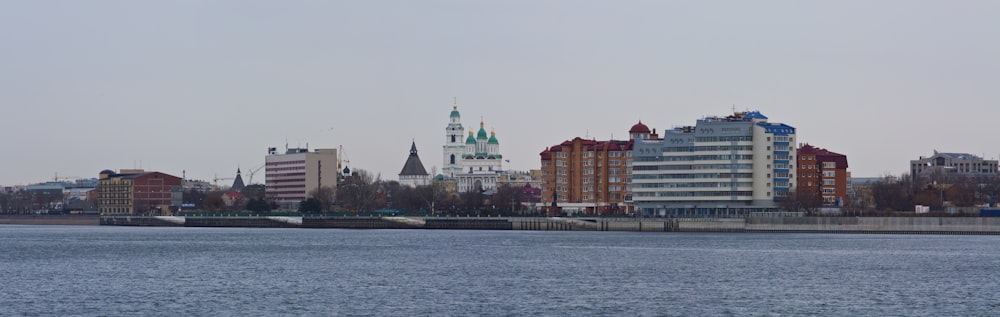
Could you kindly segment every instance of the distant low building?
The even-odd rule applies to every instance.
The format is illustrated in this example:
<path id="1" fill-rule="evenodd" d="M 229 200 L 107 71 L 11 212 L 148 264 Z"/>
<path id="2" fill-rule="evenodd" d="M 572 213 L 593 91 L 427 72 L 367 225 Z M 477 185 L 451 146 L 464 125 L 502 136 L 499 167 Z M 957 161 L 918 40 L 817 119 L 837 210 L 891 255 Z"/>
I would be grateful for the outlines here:
<path id="1" fill-rule="evenodd" d="M 111 170 L 100 171 L 98 190 L 98 210 L 100 214 L 105 215 L 165 214 L 169 214 L 173 210 L 180 206 L 182 201 L 182 178 L 159 172 L 149 172 L 142 170 L 122 170 L 117 173 Z"/>
<path id="2" fill-rule="evenodd" d="M 198 180 L 184 179 L 182 185 L 183 191 L 189 191 L 208 192 L 214 189 L 210 182 L 202 180 Z"/>
<path id="3" fill-rule="evenodd" d="M 947 153 L 939 152 L 935 150 L 933 155 L 929 157 L 921 157 L 917 160 L 910 160 L 910 174 L 914 179 L 928 177 L 932 175 L 962 175 L 967 176 L 986 175 L 993 176 L 998 175 L 998 167 L 1000 167 L 997 160 L 987 160 L 973 154 L 961 153 Z"/>

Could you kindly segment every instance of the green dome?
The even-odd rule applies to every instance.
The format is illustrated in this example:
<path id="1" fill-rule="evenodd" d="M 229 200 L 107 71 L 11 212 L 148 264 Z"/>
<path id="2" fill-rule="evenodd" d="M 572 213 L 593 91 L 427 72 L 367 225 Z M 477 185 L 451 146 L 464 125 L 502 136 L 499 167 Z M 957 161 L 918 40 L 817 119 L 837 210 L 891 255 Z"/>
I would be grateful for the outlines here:
<path id="1" fill-rule="evenodd" d="M 458 110 L 454 110 L 450 113 L 450 117 L 460 117 L 459 111 Z"/>
<path id="2" fill-rule="evenodd" d="M 473 136 L 471 132 L 469 135 L 469 136 L 466 141 L 466 144 L 476 144 L 477 142 L 475 138 Z"/>
<path id="3" fill-rule="evenodd" d="M 477 134 L 477 139 L 486 139 L 488 138 L 487 133 L 483 127 L 482 126 Z"/>
<path id="4" fill-rule="evenodd" d="M 489 138 L 488 143 L 489 144 L 499 144 L 497 139 L 496 139 L 495 135 L 493 135 Z"/>

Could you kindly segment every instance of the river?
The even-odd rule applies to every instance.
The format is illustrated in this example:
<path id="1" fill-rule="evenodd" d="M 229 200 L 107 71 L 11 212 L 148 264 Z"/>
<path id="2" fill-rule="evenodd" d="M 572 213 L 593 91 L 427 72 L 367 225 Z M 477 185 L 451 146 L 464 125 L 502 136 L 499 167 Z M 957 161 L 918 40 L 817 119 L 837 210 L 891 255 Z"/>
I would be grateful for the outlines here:
<path id="1" fill-rule="evenodd" d="M 806 316 L 996 316 L 1000 308 L 1000 236 L 716 233 L 670 233 L 523 231 L 280 229 L 0 225 L 0 316 L 246 316 L 499 316 Z"/>

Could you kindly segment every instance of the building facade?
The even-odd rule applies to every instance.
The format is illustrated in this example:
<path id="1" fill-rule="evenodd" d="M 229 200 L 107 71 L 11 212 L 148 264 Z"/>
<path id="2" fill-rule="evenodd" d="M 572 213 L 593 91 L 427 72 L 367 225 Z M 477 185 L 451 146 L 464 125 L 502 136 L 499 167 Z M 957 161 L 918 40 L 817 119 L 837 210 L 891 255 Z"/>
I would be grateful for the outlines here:
<path id="1" fill-rule="evenodd" d="M 117 173 L 110 170 L 105 170 L 99 173 L 98 198 L 98 212 L 103 215 L 125 215 L 148 214 L 162 215 L 169 214 L 181 205 L 183 195 L 181 178 L 159 172 L 149 172 L 142 170 L 123 170 Z"/>
<path id="2" fill-rule="evenodd" d="M 663 137 L 636 140 L 633 150 L 633 175 L 632 190 L 634 203 L 638 211 L 647 216 L 700 217 L 733 217 L 755 212 L 777 211 L 779 202 L 785 199 L 795 184 L 795 128 L 781 123 L 769 123 L 766 116 L 754 111 L 750 112 L 738 112 L 726 117 L 709 117 L 697 120 L 696 125 L 677 128 L 663 132 Z"/>
<path id="3" fill-rule="evenodd" d="M 414 187 L 426 185 L 430 184 L 431 177 L 427 172 L 419 158 L 417 149 L 414 141 L 411 145 L 410 153 L 401 171 L 398 175 L 398 180 L 401 185 Z"/>
<path id="4" fill-rule="evenodd" d="M 536 206 L 547 211 L 548 215 L 569 214 L 603 215 L 628 214 L 634 210 L 631 204 L 632 148 L 637 139 L 650 136 L 650 130 L 640 122 L 630 130 L 631 140 L 614 140 L 600 141 L 583 139 L 578 137 L 547 148 L 540 153 L 541 165 L 541 203 Z"/>
<path id="5" fill-rule="evenodd" d="M 337 149 L 315 149 L 312 153 L 306 148 L 287 148 L 284 154 L 278 154 L 275 148 L 270 148 L 265 159 L 265 197 L 277 203 L 280 209 L 297 209 L 299 203 L 308 197 L 309 192 L 321 187 L 329 187 L 336 191 L 339 168 Z"/>
<path id="6" fill-rule="evenodd" d="M 972 154 L 962 153 L 941 153 L 935 150 L 933 155 L 929 157 L 921 157 L 917 160 L 910 160 L 910 174 L 914 179 L 930 177 L 936 175 L 940 175 L 944 176 L 953 175 L 976 176 L 976 175 L 993 176 L 998 174 L 998 160 L 987 160 L 983 158 Z"/>
<path id="7" fill-rule="evenodd" d="M 456 181 L 458 191 L 465 192 L 476 190 L 484 192 L 494 192 L 502 174 L 503 157 L 500 151 L 500 145 L 494 130 L 487 133 L 484 122 L 480 120 L 480 128 L 478 132 L 468 131 L 468 137 L 464 138 L 465 130 L 455 103 L 449 117 L 449 122 L 445 129 L 446 139 L 443 148 L 443 161 L 442 174 L 444 179 Z"/>
<path id="8" fill-rule="evenodd" d="M 831 207 L 841 207 L 847 202 L 849 177 L 847 156 L 824 149 L 815 147 L 805 143 L 797 149 L 796 198 L 802 200 L 810 200 L 814 198 L 821 202 L 822 206 Z"/>

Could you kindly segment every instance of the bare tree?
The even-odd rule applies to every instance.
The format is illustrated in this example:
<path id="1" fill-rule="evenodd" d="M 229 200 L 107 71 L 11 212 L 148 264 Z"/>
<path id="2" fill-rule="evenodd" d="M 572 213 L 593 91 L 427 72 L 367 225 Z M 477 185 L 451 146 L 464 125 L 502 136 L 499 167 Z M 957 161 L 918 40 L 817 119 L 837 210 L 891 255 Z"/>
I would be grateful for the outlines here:
<path id="1" fill-rule="evenodd" d="M 354 171 L 353 175 L 345 178 L 343 185 L 338 188 L 336 196 L 344 206 L 359 213 L 368 212 L 372 211 L 377 205 L 377 200 L 381 194 L 379 189 L 381 181 L 379 175 L 373 177 L 370 173 L 364 170 L 359 169 Z"/>
<path id="2" fill-rule="evenodd" d="M 911 178 L 906 175 L 897 178 L 888 176 L 881 180 L 874 182 L 871 187 L 874 202 L 877 210 L 884 211 L 902 211 L 911 210 L 914 205 L 914 196 L 915 190 Z"/>
<path id="3" fill-rule="evenodd" d="M 308 197 L 315 199 L 319 202 L 321 211 L 326 212 L 330 211 L 330 209 L 334 201 L 336 193 L 335 189 L 329 186 L 322 186 L 311 190 Z"/>

